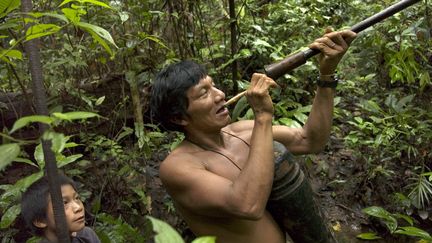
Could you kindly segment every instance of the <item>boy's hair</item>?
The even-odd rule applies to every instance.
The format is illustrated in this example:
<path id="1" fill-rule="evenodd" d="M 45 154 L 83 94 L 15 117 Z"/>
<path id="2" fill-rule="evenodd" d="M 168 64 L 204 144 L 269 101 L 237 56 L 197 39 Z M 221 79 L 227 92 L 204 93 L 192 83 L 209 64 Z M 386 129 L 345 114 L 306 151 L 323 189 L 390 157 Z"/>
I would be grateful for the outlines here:
<path id="1" fill-rule="evenodd" d="M 43 236 L 43 229 L 36 227 L 32 222 L 39 221 L 47 221 L 47 211 L 49 195 L 49 185 L 47 176 L 45 176 L 31 184 L 22 196 L 21 203 L 21 214 L 24 220 L 27 225 L 35 235 L 39 236 Z M 59 173 L 58 175 L 58 179 L 61 186 L 66 185 L 71 185 L 76 192 L 76 186 L 73 180 L 68 177 L 64 175 Z"/>
<path id="2" fill-rule="evenodd" d="M 187 90 L 191 87 L 199 83 L 199 81 L 207 76 L 207 71 L 203 66 L 188 60 L 186 60 L 170 65 L 157 74 L 153 83 L 150 107 L 152 116 L 164 129 L 178 131 L 182 132 L 184 127 L 173 122 L 176 119 L 180 119 L 188 114 L 186 112 L 188 105 Z"/>

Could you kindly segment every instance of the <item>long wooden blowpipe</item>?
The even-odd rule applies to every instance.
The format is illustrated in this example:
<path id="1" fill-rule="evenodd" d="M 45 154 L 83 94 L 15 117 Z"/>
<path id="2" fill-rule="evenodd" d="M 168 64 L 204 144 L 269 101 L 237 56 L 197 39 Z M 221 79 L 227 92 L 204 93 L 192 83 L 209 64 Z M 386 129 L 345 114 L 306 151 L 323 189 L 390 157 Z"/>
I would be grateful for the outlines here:
<path id="1" fill-rule="evenodd" d="M 320 51 L 315 49 L 308 49 L 304 51 L 300 51 L 290 55 L 281 61 L 273 64 L 268 65 L 264 67 L 265 74 L 275 80 L 292 70 L 306 63 L 308 59 L 320 53 Z M 383 20 L 408 7 L 422 0 L 403 0 L 393 5 L 392 5 L 378 13 L 352 26 L 351 30 L 356 33 L 358 33 L 371 26 Z M 225 105 L 227 106 L 234 103 L 244 95 L 246 91 L 243 91 L 227 101 Z"/>
<path id="2" fill-rule="evenodd" d="M 306 50 L 297 52 L 287 57 L 281 61 L 264 67 L 265 72 L 267 76 L 271 77 L 272 79 L 276 79 L 299 66 L 303 65 L 310 58 L 321 52 L 319 50 L 313 49 L 308 49 Z M 385 19 L 406 8 L 422 0 L 403 0 L 393 5 L 392 5 L 378 13 L 352 26 L 351 30 L 356 33 L 358 33 L 367 28 Z"/>

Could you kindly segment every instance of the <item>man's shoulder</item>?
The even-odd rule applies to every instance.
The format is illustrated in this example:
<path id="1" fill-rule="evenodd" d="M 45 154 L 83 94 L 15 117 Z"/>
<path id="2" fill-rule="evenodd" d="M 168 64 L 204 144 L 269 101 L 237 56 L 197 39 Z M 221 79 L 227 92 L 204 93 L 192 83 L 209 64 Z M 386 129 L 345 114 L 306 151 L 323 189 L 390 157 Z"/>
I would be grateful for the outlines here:
<path id="1" fill-rule="evenodd" d="M 254 121 L 252 120 L 240 120 L 242 121 L 237 121 L 230 124 L 223 129 L 225 131 L 235 133 L 240 133 L 251 132 L 254 126 Z"/>
<path id="2" fill-rule="evenodd" d="M 202 167 L 202 163 L 200 163 L 200 157 L 195 155 L 197 152 L 189 150 L 187 146 L 179 147 L 171 152 L 162 162 L 160 166 L 159 170 L 161 177 L 165 177 L 167 175 L 172 176 L 170 175 L 174 172 L 182 173 L 182 171 L 186 170 L 191 167 Z"/>

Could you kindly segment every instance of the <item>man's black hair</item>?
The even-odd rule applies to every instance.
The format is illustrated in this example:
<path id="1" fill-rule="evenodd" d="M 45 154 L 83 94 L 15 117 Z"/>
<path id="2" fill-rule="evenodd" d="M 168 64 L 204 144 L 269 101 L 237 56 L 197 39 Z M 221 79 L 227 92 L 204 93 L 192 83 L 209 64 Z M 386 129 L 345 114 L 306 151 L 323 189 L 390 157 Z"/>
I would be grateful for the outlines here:
<path id="1" fill-rule="evenodd" d="M 152 116 L 164 129 L 183 132 L 183 126 L 177 124 L 172 121 L 182 118 L 187 115 L 186 111 L 188 106 L 187 90 L 197 84 L 198 84 L 201 79 L 207 77 L 207 70 L 201 65 L 189 60 L 186 60 L 170 65 L 157 74 L 153 84 L 150 105 Z"/>
<path id="2" fill-rule="evenodd" d="M 49 185 L 47 176 L 44 176 L 36 181 L 31 185 L 27 189 L 22 196 L 21 203 L 21 214 L 26 224 L 33 233 L 38 236 L 43 236 L 43 229 L 36 227 L 32 222 L 38 221 L 43 222 L 47 220 L 47 213 L 49 194 Z M 59 172 L 58 179 L 61 186 L 67 185 L 71 185 L 76 192 L 76 186 L 73 180 Z"/>

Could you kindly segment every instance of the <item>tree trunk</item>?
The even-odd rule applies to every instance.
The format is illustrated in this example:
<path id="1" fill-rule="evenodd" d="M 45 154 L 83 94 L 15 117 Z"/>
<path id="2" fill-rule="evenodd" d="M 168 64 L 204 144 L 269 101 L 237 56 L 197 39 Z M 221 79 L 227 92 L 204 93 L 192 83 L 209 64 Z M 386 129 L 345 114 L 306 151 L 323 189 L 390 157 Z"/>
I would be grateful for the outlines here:
<path id="1" fill-rule="evenodd" d="M 235 58 L 234 57 L 237 51 L 237 32 L 236 28 L 237 24 L 236 17 L 235 8 L 235 4 L 234 0 L 229 0 L 229 8 L 230 20 L 231 40 L 231 58 Z M 234 93 L 238 93 L 237 72 L 237 61 L 233 61 L 231 65 L 232 76 L 233 86 L 233 91 Z"/>
<path id="2" fill-rule="evenodd" d="M 57 167 L 54 154 L 51 149 L 51 141 L 42 139 L 42 144 L 45 162 L 46 164 L 46 173 L 48 176 L 50 195 L 53 207 L 54 217 L 56 224 L 56 233 L 58 242 L 65 243 L 69 243 L 70 241 L 69 231 L 67 227 L 62 196 L 57 173 Z M 39 47 L 39 39 L 33 39 L 24 43 L 24 47 L 29 59 L 29 63 L 32 81 L 32 88 L 36 104 L 36 113 L 40 115 L 49 115 L 46 103 L 45 89 L 43 85 L 42 66 L 40 59 Z M 22 11 L 25 13 L 32 11 L 32 0 L 22 0 Z M 48 127 L 46 124 L 39 123 L 39 128 L 40 136 L 44 133 Z M 30 26 L 27 24 L 26 29 Z"/>

